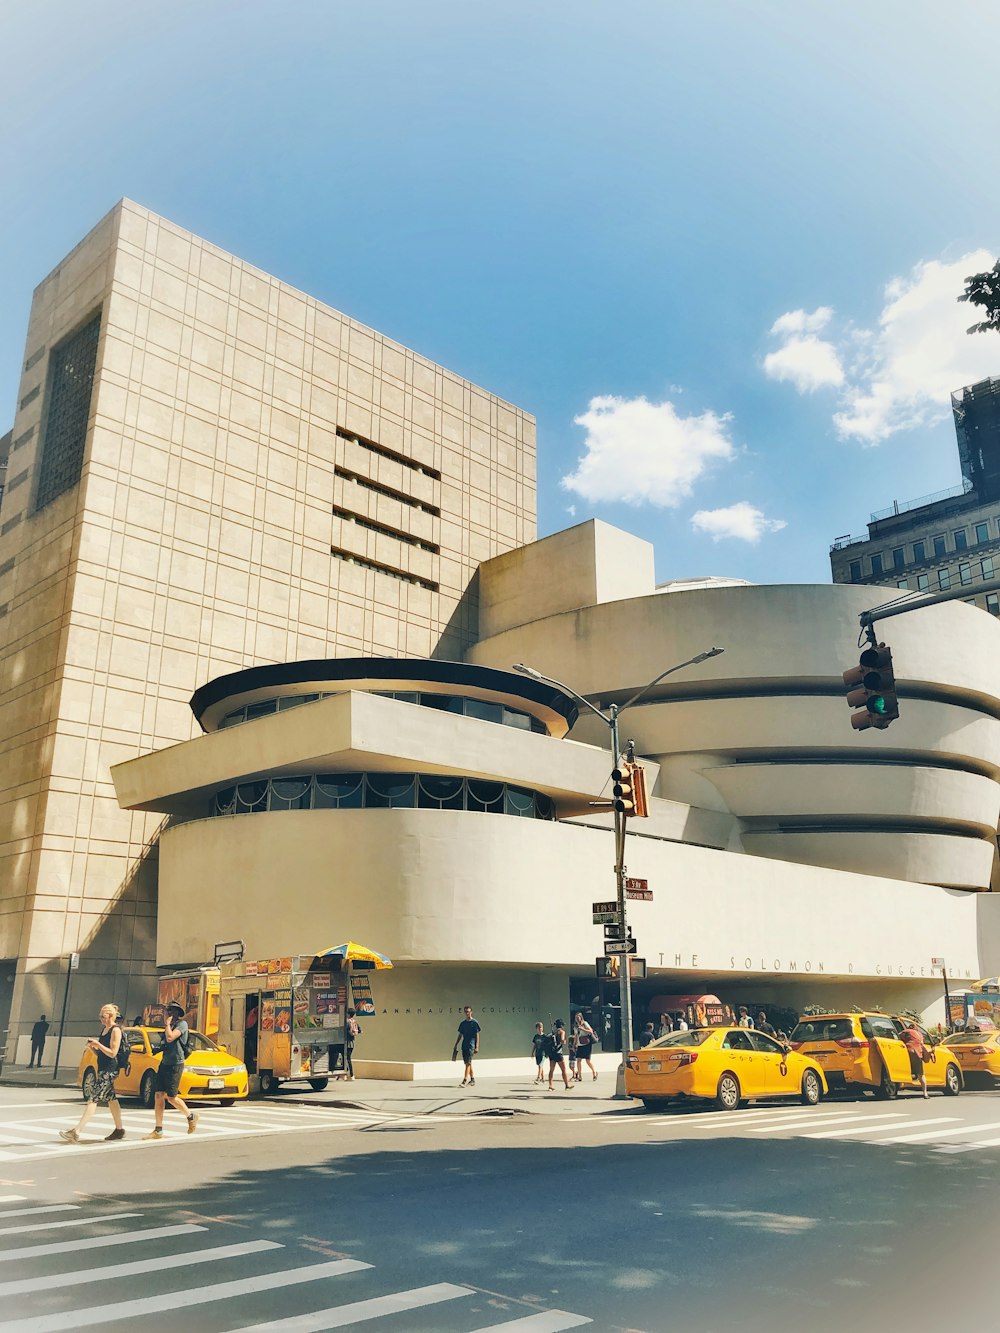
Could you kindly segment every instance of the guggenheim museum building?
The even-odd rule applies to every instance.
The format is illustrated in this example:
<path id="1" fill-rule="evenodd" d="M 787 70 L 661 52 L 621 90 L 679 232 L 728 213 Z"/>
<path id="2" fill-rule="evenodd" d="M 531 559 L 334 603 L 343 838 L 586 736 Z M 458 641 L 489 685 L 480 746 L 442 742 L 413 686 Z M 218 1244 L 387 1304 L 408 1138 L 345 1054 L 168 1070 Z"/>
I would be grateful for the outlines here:
<path id="1" fill-rule="evenodd" d="M 713 646 L 724 652 L 664 678 L 621 715 L 621 729 L 646 767 L 650 815 L 628 821 L 625 863 L 653 896 L 630 904 L 630 922 L 647 975 L 634 986 L 637 1015 L 710 993 L 732 1005 L 906 1008 L 943 1018 L 941 966 L 956 989 L 998 969 L 997 828 L 1000 811 L 1000 622 L 959 600 L 889 621 L 901 716 L 886 730 L 852 731 L 841 674 L 857 660 L 858 621 L 872 590 L 844 585 L 750 586 L 718 578 L 656 586 L 651 545 L 596 520 L 536 539 L 534 421 L 516 407 L 125 199 L 36 288 L 0 513 L 0 991 L 9 1060 L 23 1058 L 32 1021 L 67 1002 L 66 1048 L 75 1052 L 101 1002 L 134 1013 L 153 997 L 157 973 L 211 960 L 218 942 L 242 940 L 248 959 L 307 954 L 351 938 L 389 954 L 395 967 L 372 978 L 376 1015 L 365 1024 L 362 1072 L 417 1078 L 439 1072 L 466 1003 L 483 1023 L 483 1061 L 523 1059 L 534 1023 L 617 995 L 598 975 L 604 940 L 591 906 L 615 896 L 608 729 L 574 694 L 603 709 Z M 570 690 L 513 669 L 522 663 Z"/>

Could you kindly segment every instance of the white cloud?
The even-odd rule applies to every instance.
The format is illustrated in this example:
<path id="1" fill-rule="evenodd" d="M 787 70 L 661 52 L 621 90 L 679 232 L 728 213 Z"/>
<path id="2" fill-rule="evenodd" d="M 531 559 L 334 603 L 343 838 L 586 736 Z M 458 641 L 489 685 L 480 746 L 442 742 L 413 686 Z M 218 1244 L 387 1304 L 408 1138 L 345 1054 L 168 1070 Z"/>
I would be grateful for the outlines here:
<path id="1" fill-rule="evenodd" d="M 822 387 L 839 386 L 844 382 L 844 372 L 837 349 L 829 342 L 810 334 L 790 337 L 780 349 L 767 355 L 764 361 L 764 370 L 769 377 L 779 381 L 789 381 L 802 393 L 812 392 Z M 781 323 L 779 319 L 774 327 Z"/>
<path id="2" fill-rule="evenodd" d="M 775 335 L 788 335 L 813 334 L 822 330 L 830 321 L 834 313 L 832 307 L 822 306 L 811 312 L 799 309 L 785 313 L 776 320 L 769 331 Z"/>
<path id="3" fill-rule="evenodd" d="M 830 325 L 833 311 L 824 306 L 809 314 L 799 309 L 781 315 L 770 331 L 785 339 L 783 346 L 765 358 L 764 369 L 770 377 L 791 382 L 801 392 L 810 392 L 824 384 L 841 388 L 840 404 L 832 419 L 839 435 L 873 445 L 898 432 L 932 424 L 950 415 L 950 392 L 999 372 L 1000 342 L 991 334 L 969 336 L 966 330 L 976 315 L 976 309 L 958 301 L 968 275 L 991 268 L 995 257 L 983 248 L 950 261 L 931 260 L 918 263 L 908 276 L 893 278 L 886 286 L 876 329 L 859 328 L 848 323 L 829 341 L 813 336 Z"/>
<path id="4" fill-rule="evenodd" d="M 652 403 L 644 397 L 629 399 L 606 396 L 591 398 L 587 411 L 573 419 L 586 430 L 585 451 L 574 472 L 562 477 L 560 485 L 592 502 L 618 501 L 636 505 L 647 503 L 663 507 L 675 507 L 690 495 L 695 483 L 715 461 L 729 461 L 736 452 L 727 431 L 731 417 L 707 411 L 697 416 L 680 416 L 671 402 Z"/>
<path id="5" fill-rule="evenodd" d="M 763 534 L 779 531 L 787 526 L 785 520 L 767 519 L 762 511 L 745 501 L 741 501 L 725 508 L 698 511 L 691 517 L 691 525 L 695 530 L 710 535 L 715 542 L 729 538 L 757 543 Z"/>

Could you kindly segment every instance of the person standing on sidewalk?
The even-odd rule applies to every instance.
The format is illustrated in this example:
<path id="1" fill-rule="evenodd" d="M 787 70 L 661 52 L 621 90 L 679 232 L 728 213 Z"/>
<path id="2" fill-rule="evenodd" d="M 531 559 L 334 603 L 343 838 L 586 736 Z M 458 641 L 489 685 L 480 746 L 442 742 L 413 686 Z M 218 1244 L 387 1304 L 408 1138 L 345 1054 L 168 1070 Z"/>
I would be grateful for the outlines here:
<path id="1" fill-rule="evenodd" d="M 577 1011 L 573 1019 L 576 1042 L 576 1062 L 575 1077 L 576 1081 L 581 1081 L 584 1063 L 588 1066 L 594 1080 L 598 1077 L 597 1073 L 592 1063 L 591 1056 L 592 1047 L 597 1038 L 594 1030 L 581 1011 Z"/>
<path id="2" fill-rule="evenodd" d="M 198 1116 L 190 1110 L 178 1094 L 186 1056 L 189 1029 L 184 1017 L 184 1008 L 178 1001 L 172 1001 L 166 1007 L 164 1035 L 157 1049 L 163 1052 L 156 1076 L 154 1112 L 155 1127 L 145 1138 L 151 1140 L 161 1140 L 163 1133 L 163 1120 L 166 1100 L 187 1117 L 187 1134 L 193 1133 L 197 1126 Z"/>
<path id="3" fill-rule="evenodd" d="M 566 1060 L 567 1034 L 562 1018 L 556 1018 L 550 1038 L 550 1046 L 548 1084 L 548 1090 L 554 1090 L 553 1079 L 557 1067 L 560 1071 L 567 1091 L 575 1086 L 570 1080 L 567 1073 Z"/>
<path id="4" fill-rule="evenodd" d="M 355 1008 L 348 1008 L 345 1024 L 345 1040 L 343 1061 L 344 1065 L 342 1074 L 335 1076 L 339 1079 L 342 1078 L 346 1081 L 354 1081 L 353 1053 L 357 1038 L 362 1032 L 361 1026 L 357 1019 Z"/>
<path id="5" fill-rule="evenodd" d="M 464 1066 L 464 1074 L 461 1086 L 475 1086 L 473 1059 L 478 1052 L 481 1027 L 473 1016 L 472 1006 L 465 1006 L 463 1019 L 458 1026 L 458 1035 L 455 1047 L 456 1052 L 460 1044 Z"/>
<path id="6" fill-rule="evenodd" d="M 542 1083 L 545 1077 L 543 1067 L 545 1057 L 546 1039 L 543 1023 L 537 1021 L 532 1039 L 532 1052 L 536 1067 L 536 1074 L 535 1083 Z"/>
<path id="7" fill-rule="evenodd" d="M 34 1067 L 37 1062 L 37 1067 L 41 1068 L 45 1042 L 50 1025 L 46 1020 L 46 1015 L 43 1013 L 31 1029 L 31 1054 L 28 1069 Z"/>
<path id="8" fill-rule="evenodd" d="M 920 1083 L 924 1099 L 928 1098 L 927 1080 L 924 1059 L 924 1045 L 923 1036 L 915 1024 L 910 1023 L 901 1031 L 900 1038 L 907 1047 L 910 1061 L 912 1081 Z"/>
<path id="9" fill-rule="evenodd" d="M 121 1113 L 115 1089 L 115 1081 L 118 1071 L 117 1057 L 121 1042 L 125 1039 L 122 1029 L 116 1022 L 117 1009 L 115 1005 L 105 1004 L 100 1011 L 101 1032 L 98 1037 L 88 1038 L 87 1045 L 97 1056 L 97 1077 L 79 1122 L 73 1129 L 59 1131 L 60 1138 L 69 1143 L 79 1143 L 81 1134 L 98 1106 L 107 1106 L 115 1123 L 112 1132 L 106 1137 L 106 1141 L 117 1141 L 123 1139 L 125 1134 Z"/>

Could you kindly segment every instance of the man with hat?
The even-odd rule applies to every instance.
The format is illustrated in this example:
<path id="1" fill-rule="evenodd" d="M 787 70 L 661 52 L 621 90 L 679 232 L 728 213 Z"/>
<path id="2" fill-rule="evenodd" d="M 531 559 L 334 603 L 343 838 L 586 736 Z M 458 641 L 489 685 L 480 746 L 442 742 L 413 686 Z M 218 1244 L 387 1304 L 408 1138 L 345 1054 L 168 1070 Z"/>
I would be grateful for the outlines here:
<path id="1" fill-rule="evenodd" d="M 157 1072 L 155 1090 L 155 1128 L 145 1138 L 153 1140 L 161 1140 L 163 1136 L 163 1120 L 166 1100 L 187 1117 L 187 1133 L 192 1134 L 197 1126 L 198 1118 L 178 1095 L 186 1054 L 189 1035 L 189 1027 L 184 1018 L 184 1008 L 177 1000 L 167 1003 L 163 1038 L 155 1049 L 163 1052 Z"/>

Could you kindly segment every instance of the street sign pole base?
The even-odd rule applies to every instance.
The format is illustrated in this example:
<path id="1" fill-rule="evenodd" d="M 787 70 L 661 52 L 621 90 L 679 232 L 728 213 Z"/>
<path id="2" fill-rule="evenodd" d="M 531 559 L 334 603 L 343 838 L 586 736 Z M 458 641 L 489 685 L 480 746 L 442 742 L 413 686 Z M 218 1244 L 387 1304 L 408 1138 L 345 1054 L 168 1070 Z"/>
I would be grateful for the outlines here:
<path id="1" fill-rule="evenodd" d="M 618 1066 L 616 1077 L 616 1084 L 613 1099 L 618 1100 L 632 1101 L 634 1099 L 625 1091 L 624 1072 L 624 1062 Z"/>

